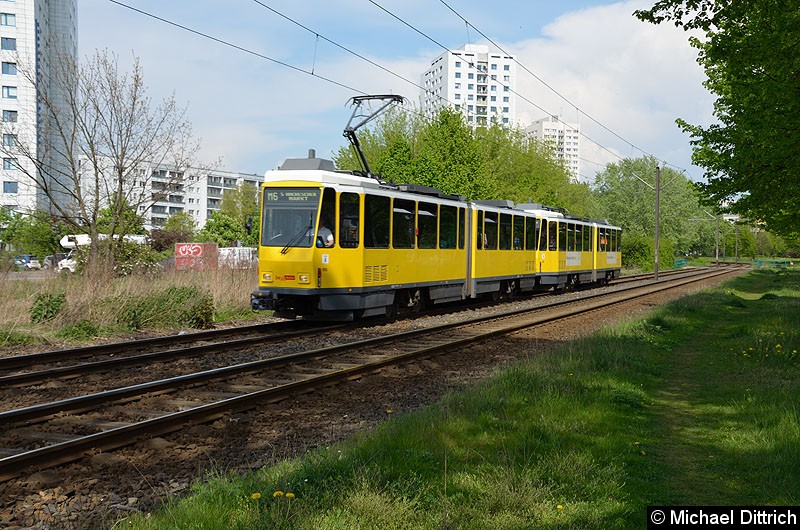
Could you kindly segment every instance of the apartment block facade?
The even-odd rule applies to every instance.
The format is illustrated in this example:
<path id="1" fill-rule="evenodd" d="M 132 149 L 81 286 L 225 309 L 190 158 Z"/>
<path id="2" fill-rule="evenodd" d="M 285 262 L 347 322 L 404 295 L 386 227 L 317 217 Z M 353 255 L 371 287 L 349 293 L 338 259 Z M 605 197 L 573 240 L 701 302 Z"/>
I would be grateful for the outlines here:
<path id="1" fill-rule="evenodd" d="M 526 134 L 552 147 L 556 158 L 562 161 L 565 167 L 569 172 L 573 182 L 578 182 L 580 178 L 580 132 L 577 124 L 571 124 L 563 121 L 557 116 L 550 116 L 536 121 L 525 129 Z"/>
<path id="2" fill-rule="evenodd" d="M 516 122 L 516 62 L 514 56 L 491 52 L 488 46 L 467 44 L 462 49 L 447 51 L 432 61 L 429 69 L 422 74 L 420 84 L 424 89 L 420 97 L 420 106 L 425 116 L 431 119 L 443 106 L 450 106 L 464 113 L 467 123 L 474 128 L 489 126 L 494 123 L 509 126 Z"/>
<path id="3" fill-rule="evenodd" d="M 228 191 L 236 189 L 244 185 L 252 186 L 254 193 L 258 193 L 264 177 L 260 175 L 217 170 L 201 170 L 190 168 L 183 173 L 165 166 L 139 168 L 138 183 L 146 195 L 137 213 L 145 220 L 145 225 L 148 229 L 162 227 L 169 217 L 177 213 L 188 213 L 194 220 L 196 229 L 202 228 L 215 211 L 220 209 L 223 195 Z"/>
<path id="4" fill-rule="evenodd" d="M 36 169 L 30 159 L 47 156 L 42 148 L 51 140 L 46 131 L 53 130 L 44 122 L 47 118 L 38 105 L 39 90 L 47 90 L 50 98 L 58 105 L 64 105 L 64 94 L 59 93 L 58 84 L 53 82 L 54 66 L 65 57 L 75 60 L 78 52 L 78 21 L 77 0 L 0 0 L 0 59 L 2 66 L 0 73 L 0 112 L 2 116 L 2 155 L 0 208 L 23 213 L 40 209 L 49 210 L 49 201 L 28 175 L 36 175 Z M 25 142 L 26 156 L 17 156 L 15 149 L 19 142 Z"/>

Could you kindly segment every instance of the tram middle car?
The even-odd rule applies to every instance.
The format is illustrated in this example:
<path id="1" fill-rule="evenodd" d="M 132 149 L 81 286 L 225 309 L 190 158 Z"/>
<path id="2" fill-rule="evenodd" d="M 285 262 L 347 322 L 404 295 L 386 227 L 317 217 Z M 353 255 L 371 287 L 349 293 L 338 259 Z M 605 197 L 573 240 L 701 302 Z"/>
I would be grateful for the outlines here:
<path id="1" fill-rule="evenodd" d="M 585 283 L 603 283 L 620 275 L 620 229 L 603 221 L 578 218 L 554 209 L 532 204 L 515 205 L 509 201 L 470 201 L 423 186 L 389 184 L 351 172 L 336 171 L 332 161 L 314 158 L 286 160 L 280 169 L 267 172 L 262 189 L 261 239 L 259 249 L 259 287 L 250 295 L 253 310 L 273 309 L 277 317 L 328 320 L 349 320 L 372 316 L 390 316 L 400 312 L 417 312 L 424 306 L 481 297 L 498 299 L 521 292 L 572 287 Z"/>

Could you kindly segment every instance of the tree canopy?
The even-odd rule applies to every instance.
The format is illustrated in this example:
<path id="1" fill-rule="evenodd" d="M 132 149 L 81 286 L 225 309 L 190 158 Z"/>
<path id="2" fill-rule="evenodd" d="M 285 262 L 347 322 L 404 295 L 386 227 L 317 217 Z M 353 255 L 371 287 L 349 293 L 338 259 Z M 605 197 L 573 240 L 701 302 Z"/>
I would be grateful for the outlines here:
<path id="1" fill-rule="evenodd" d="M 206 222 L 204 226 L 197 234 L 196 239 L 203 242 L 213 242 L 222 247 L 237 246 L 237 242 L 241 242 L 246 240 L 247 234 L 244 226 L 237 220 L 224 213 L 217 211 Z"/>
<path id="2" fill-rule="evenodd" d="M 157 103 L 148 96 L 141 65 L 135 57 L 130 72 L 120 71 L 117 55 L 99 51 L 79 64 L 71 57 L 63 56 L 51 64 L 49 83 L 40 83 L 35 65 L 20 64 L 18 72 L 37 86 L 37 99 L 41 116 L 36 128 L 19 128 L 17 123 L 4 123 L 2 128 L 17 140 L 0 147 L 5 156 L 19 158 L 18 172 L 31 181 L 39 193 L 47 198 L 51 213 L 69 226 L 72 233 L 87 233 L 92 239 L 90 254 L 93 258 L 106 249 L 114 254 L 115 244 L 102 249 L 98 246 L 99 234 L 104 232 L 117 241 L 142 224 L 141 216 L 156 202 L 165 199 L 171 191 L 179 191 L 187 180 L 186 168 L 197 165 L 194 158 L 200 146 L 191 134 L 190 124 L 173 96 Z"/>
<path id="3" fill-rule="evenodd" d="M 219 213 L 223 214 L 240 223 L 244 230 L 248 232 L 246 238 L 243 238 L 243 244 L 250 246 L 256 246 L 260 238 L 260 225 L 258 221 L 260 209 L 260 198 L 256 185 L 245 182 L 233 189 L 225 190 L 220 206 Z"/>
<path id="4" fill-rule="evenodd" d="M 385 180 L 397 183 L 415 183 L 436 188 L 446 193 L 460 195 L 472 200 L 507 199 L 517 202 L 539 202 L 563 208 L 580 215 L 593 215 L 594 208 L 589 187 L 571 182 L 567 171 L 552 155 L 550 148 L 531 139 L 518 130 L 496 126 L 474 130 L 467 124 L 459 112 L 451 108 L 442 108 L 432 121 L 426 122 L 419 116 L 396 110 L 391 111 L 380 118 L 372 128 L 359 132 L 359 140 L 370 164 Z M 337 166 L 342 169 L 354 169 L 360 166 L 354 151 L 348 147 L 342 147 L 334 158 Z"/>
<path id="5" fill-rule="evenodd" d="M 712 202 L 750 219 L 764 222 L 771 231 L 794 238 L 800 234 L 800 104 L 800 5 L 794 0 L 659 0 L 651 9 L 634 12 L 639 19 L 655 23 L 670 21 L 679 27 L 705 33 L 703 38 L 693 37 L 689 40 L 699 51 L 698 61 L 704 68 L 708 78 L 705 85 L 716 97 L 713 113 L 719 122 L 705 127 L 678 120 L 679 126 L 691 136 L 694 163 L 704 168 L 707 182 L 701 185 Z"/>
<path id="6" fill-rule="evenodd" d="M 600 214 L 623 228 L 627 236 L 652 237 L 655 232 L 655 193 L 657 160 L 651 157 L 635 159 L 625 159 L 618 163 L 610 164 L 596 177 L 595 192 Z M 701 207 L 701 196 L 692 182 L 683 174 L 669 168 L 663 168 L 661 172 L 660 215 L 660 238 L 671 243 L 677 254 L 687 254 L 699 247 L 708 248 L 709 236 L 713 245 L 715 217 Z"/>

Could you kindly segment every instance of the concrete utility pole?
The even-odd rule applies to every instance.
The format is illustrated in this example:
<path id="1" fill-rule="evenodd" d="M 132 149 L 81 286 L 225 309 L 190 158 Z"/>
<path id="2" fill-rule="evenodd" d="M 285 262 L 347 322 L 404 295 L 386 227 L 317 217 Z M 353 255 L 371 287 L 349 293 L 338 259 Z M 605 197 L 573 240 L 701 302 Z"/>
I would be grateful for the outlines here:
<path id="1" fill-rule="evenodd" d="M 654 280 L 658 282 L 659 276 L 659 246 L 660 212 L 660 173 L 661 171 L 658 165 L 656 169 L 655 196 L 655 230 L 654 249 L 655 253 L 654 270 Z"/>

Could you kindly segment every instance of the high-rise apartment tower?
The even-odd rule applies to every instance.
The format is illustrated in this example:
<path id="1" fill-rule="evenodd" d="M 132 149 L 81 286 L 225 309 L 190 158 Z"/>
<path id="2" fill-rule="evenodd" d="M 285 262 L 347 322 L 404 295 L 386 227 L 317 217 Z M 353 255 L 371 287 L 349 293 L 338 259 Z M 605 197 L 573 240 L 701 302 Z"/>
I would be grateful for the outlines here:
<path id="1" fill-rule="evenodd" d="M 569 172 L 573 182 L 578 182 L 580 177 L 580 134 L 578 125 L 564 122 L 557 115 L 537 120 L 525 129 L 526 134 L 552 147 L 555 157 L 563 162 L 564 166 Z"/>
<path id="2" fill-rule="evenodd" d="M 430 68 L 421 76 L 421 86 L 425 88 L 420 97 L 421 109 L 428 118 L 433 117 L 442 106 L 451 106 L 464 113 L 468 124 L 474 127 L 488 126 L 493 123 L 512 125 L 516 120 L 516 62 L 514 56 L 491 52 L 487 46 L 466 44 L 463 49 L 447 51 L 432 61 Z"/>
<path id="3" fill-rule="evenodd" d="M 0 0 L 0 58 L 2 62 L 0 104 L 2 139 L 2 154 L 0 208 L 27 214 L 37 209 L 50 210 L 49 200 L 34 183 L 30 175 L 39 175 L 30 159 L 47 158 L 47 146 L 54 144 L 46 122 L 47 118 L 39 99 L 41 91 L 46 91 L 50 99 L 57 105 L 65 105 L 65 94 L 59 93 L 59 85 L 53 82 L 54 70 L 65 58 L 75 64 L 77 59 L 78 26 L 77 19 L 77 0 Z M 26 149 L 26 156 L 18 156 L 14 149 Z M 24 148 L 17 146 L 25 140 Z"/>

